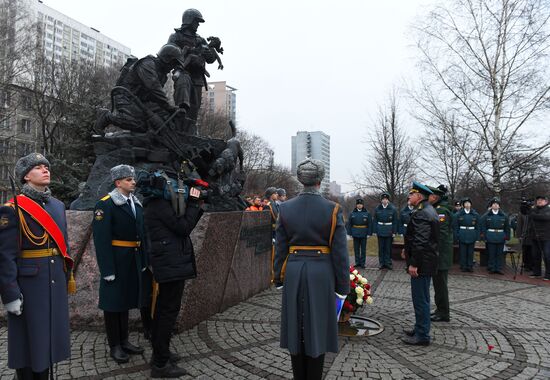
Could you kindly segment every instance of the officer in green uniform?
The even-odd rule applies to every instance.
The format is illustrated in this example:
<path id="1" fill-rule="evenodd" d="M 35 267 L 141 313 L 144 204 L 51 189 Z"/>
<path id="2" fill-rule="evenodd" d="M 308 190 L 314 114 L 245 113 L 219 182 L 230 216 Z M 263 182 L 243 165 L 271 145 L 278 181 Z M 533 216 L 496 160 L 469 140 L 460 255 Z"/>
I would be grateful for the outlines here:
<path id="1" fill-rule="evenodd" d="M 142 249 L 143 231 L 143 212 L 141 204 L 133 193 L 136 185 L 134 168 L 127 165 L 119 165 L 111 168 L 111 177 L 116 188 L 103 198 L 96 204 L 92 226 L 98 266 L 101 274 L 99 293 L 99 308 L 104 311 L 106 330 L 110 351 L 110 356 L 118 363 L 124 363 L 129 361 L 129 354 L 141 354 L 144 349 L 128 342 L 128 310 L 141 308 L 141 285 L 142 273 L 147 267 L 146 257 Z"/>
<path id="2" fill-rule="evenodd" d="M 488 273 L 504 274 L 502 270 L 504 259 L 504 247 L 505 241 L 509 240 L 510 234 L 509 217 L 500 208 L 500 201 L 497 197 L 490 200 L 490 210 L 481 217 L 481 231 L 482 239 L 485 240 L 488 254 Z"/>
<path id="3" fill-rule="evenodd" d="M 462 207 L 459 211 L 455 213 L 453 220 L 453 228 L 455 239 L 459 243 L 460 261 L 460 268 L 462 272 L 473 272 L 473 257 L 476 241 L 479 240 L 480 228 L 480 215 L 471 207 L 472 205 L 470 198 L 463 198 L 461 201 Z"/>
<path id="4" fill-rule="evenodd" d="M 429 196 L 429 201 L 435 209 L 438 215 L 439 223 L 438 245 L 439 251 L 437 271 L 432 279 L 434 290 L 434 298 L 436 309 L 431 317 L 431 321 L 436 322 L 449 322 L 450 316 L 448 289 L 448 272 L 452 265 L 453 255 L 453 230 L 452 226 L 453 216 L 453 211 L 447 197 L 447 188 L 443 185 L 439 185 L 437 188 L 433 187 L 428 187 L 434 193 Z"/>

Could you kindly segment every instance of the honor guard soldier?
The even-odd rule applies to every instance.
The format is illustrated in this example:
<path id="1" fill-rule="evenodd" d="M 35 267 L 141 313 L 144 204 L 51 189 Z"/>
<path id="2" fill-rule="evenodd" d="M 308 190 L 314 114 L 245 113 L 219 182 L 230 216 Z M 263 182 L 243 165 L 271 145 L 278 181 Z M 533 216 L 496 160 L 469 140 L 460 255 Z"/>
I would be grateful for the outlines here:
<path id="1" fill-rule="evenodd" d="M 429 201 L 435 209 L 438 215 L 439 221 L 439 229 L 438 242 L 439 252 L 437 272 L 432 279 L 434 290 L 434 299 L 436 308 L 431 318 L 433 322 L 450 322 L 450 314 L 448 288 L 448 270 L 452 267 L 453 259 L 453 210 L 447 199 L 447 189 L 444 185 L 440 185 L 436 188 L 427 186 L 434 193 L 429 196 Z"/>
<path id="2" fill-rule="evenodd" d="M 402 209 L 400 213 L 399 224 L 400 228 L 399 229 L 399 233 L 404 236 L 408 223 L 410 219 L 410 216 L 414 208 L 410 203 L 411 202 L 407 201 L 407 205 Z"/>
<path id="3" fill-rule="evenodd" d="M 367 236 L 372 235 L 372 219 L 370 214 L 364 207 L 364 200 L 360 198 L 356 200 L 356 206 L 349 216 L 346 224 L 346 228 L 348 235 L 352 236 L 355 256 L 355 267 L 365 268 Z"/>
<path id="4" fill-rule="evenodd" d="M 473 272 L 473 257 L 476 241 L 479 240 L 480 234 L 480 215 L 471 207 L 472 205 L 470 198 L 466 197 L 461 200 L 462 207 L 455 215 L 453 222 L 453 226 L 455 238 L 459 245 L 460 259 L 460 268 L 462 272 Z"/>
<path id="5" fill-rule="evenodd" d="M 75 291 L 74 279 L 72 275 L 73 261 L 68 254 L 67 228 L 64 204 L 52 196 L 48 186 L 50 182 L 49 162 L 42 154 L 32 153 L 18 160 L 15 167 L 16 178 L 23 184 L 21 194 L 0 208 L 0 294 L 8 314 L 8 367 L 16 369 L 16 379 L 48 379 L 50 369 L 54 364 L 70 358 L 70 341 L 68 299 L 67 294 Z"/>
<path id="6" fill-rule="evenodd" d="M 437 213 L 427 198 L 433 192 L 424 185 L 414 182 L 408 196 L 410 201 L 415 208 L 406 230 L 404 251 L 407 265 L 407 270 L 411 278 L 411 291 L 415 317 L 415 327 L 411 330 L 405 330 L 406 337 L 402 339 L 406 344 L 415 345 L 430 345 L 430 285 L 431 277 L 437 273 L 438 256 L 439 219 Z"/>
<path id="7" fill-rule="evenodd" d="M 384 192 L 381 196 L 381 204 L 374 210 L 373 217 L 373 233 L 376 233 L 378 242 L 379 256 L 379 269 L 393 269 L 391 255 L 393 238 L 397 230 L 398 221 L 397 210 L 389 201 L 389 194 Z"/>
<path id="8" fill-rule="evenodd" d="M 510 237 L 510 229 L 508 216 L 500 208 L 500 201 L 497 197 L 490 200 L 490 210 L 481 217 L 481 234 L 482 238 L 486 243 L 486 247 L 488 255 L 488 267 L 487 269 L 489 273 L 504 274 L 502 270 L 504 261 L 504 244 Z"/>
<path id="9" fill-rule="evenodd" d="M 276 234 L 275 285 L 283 291 L 281 317 L 281 347 L 290 351 L 294 379 L 322 379 L 324 355 L 327 352 L 338 352 L 338 332 L 335 302 L 337 297 L 344 300 L 349 292 L 349 260 L 345 227 L 340 206 L 322 197 L 319 190 L 321 181 L 324 176 L 324 167 L 321 161 L 307 158 L 297 166 L 297 178 L 304 186 L 303 191 L 296 197 L 281 204 Z"/>
<path id="10" fill-rule="evenodd" d="M 142 273 L 147 267 L 146 257 L 142 249 L 143 232 L 144 230 L 142 205 L 133 193 L 136 185 L 134 168 L 128 165 L 119 165 L 111 168 L 111 177 L 116 188 L 103 198 L 96 204 L 92 226 L 98 266 L 101 275 L 99 291 L 99 308 L 104 311 L 105 324 L 108 342 L 110 349 L 110 356 L 118 363 L 125 363 L 129 361 L 129 354 L 139 354 L 143 353 L 143 349 L 128 342 L 128 310 L 141 307 L 141 285 Z"/>

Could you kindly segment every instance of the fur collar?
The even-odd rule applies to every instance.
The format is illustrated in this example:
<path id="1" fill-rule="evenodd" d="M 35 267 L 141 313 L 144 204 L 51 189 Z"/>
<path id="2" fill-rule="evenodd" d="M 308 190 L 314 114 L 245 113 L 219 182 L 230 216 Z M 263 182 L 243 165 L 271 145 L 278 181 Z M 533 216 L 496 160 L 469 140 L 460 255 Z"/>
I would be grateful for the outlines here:
<path id="1" fill-rule="evenodd" d="M 109 194 L 115 205 L 120 206 L 124 205 L 127 202 L 125 197 L 115 188 Z M 134 203 L 139 206 L 142 207 L 142 205 L 137 197 L 132 193 L 131 192 L 130 197 L 132 197 Z"/>

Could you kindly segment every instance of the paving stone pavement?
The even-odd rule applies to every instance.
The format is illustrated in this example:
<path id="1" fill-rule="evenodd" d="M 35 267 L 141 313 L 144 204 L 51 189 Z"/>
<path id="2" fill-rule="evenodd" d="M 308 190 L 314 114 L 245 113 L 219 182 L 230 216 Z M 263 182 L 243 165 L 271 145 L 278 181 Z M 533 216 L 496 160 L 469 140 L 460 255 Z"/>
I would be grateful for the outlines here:
<path id="1" fill-rule="evenodd" d="M 382 334 L 367 338 L 340 338 L 340 353 L 327 355 L 324 379 L 550 379 L 550 288 L 544 284 L 534 284 L 484 276 L 452 274 L 449 279 L 452 314 L 451 322 L 432 324 L 433 343 L 427 347 L 410 347 L 401 343 L 402 329 L 411 327 L 414 321 L 408 276 L 401 270 L 379 271 L 373 268 L 365 270 L 367 277 L 373 285 L 375 303 L 362 309 L 362 314 L 380 321 L 386 329 Z M 183 379 L 292 379 L 288 352 L 278 347 L 281 295 L 279 291 L 270 289 L 249 299 L 174 337 L 171 348 L 185 358 L 181 363 L 191 373 Z M 60 379 L 143 379 L 149 377 L 150 346 L 138 332 L 132 332 L 130 340 L 147 348 L 144 356 L 133 356 L 128 364 L 119 365 L 108 359 L 105 334 L 95 331 L 72 331 L 72 360 L 58 364 L 57 373 Z M 12 379 L 13 371 L 7 368 L 7 329 L 0 327 L 0 379 Z"/>

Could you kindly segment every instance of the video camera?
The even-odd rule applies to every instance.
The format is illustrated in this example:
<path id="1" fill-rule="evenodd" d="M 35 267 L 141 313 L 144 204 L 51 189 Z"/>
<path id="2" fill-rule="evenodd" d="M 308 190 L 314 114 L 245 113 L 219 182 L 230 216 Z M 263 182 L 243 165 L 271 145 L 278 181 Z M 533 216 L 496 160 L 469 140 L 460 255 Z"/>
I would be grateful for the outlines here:
<path id="1" fill-rule="evenodd" d="M 174 195 L 183 194 L 185 201 L 188 202 L 190 195 L 190 188 L 195 187 L 200 193 L 199 197 L 193 197 L 194 199 L 203 200 L 208 204 L 211 191 L 208 183 L 200 179 L 184 178 L 175 179 L 170 177 L 162 170 L 157 170 L 153 172 L 140 172 L 137 177 L 136 185 L 140 193 L 145 197 L 153 197 L 162 198 L 166 200 L 172 201 Z M 181 188 L 177 183 L 181 182 Z"/>
<path id="2" fill-rule="evenodd" d="M 522 206 L 531 207 L 535 205 L 535 200 L 531 198 L 529 199 L 525 197 L 521 197 L 520 202 L 520 203 Z"/>

